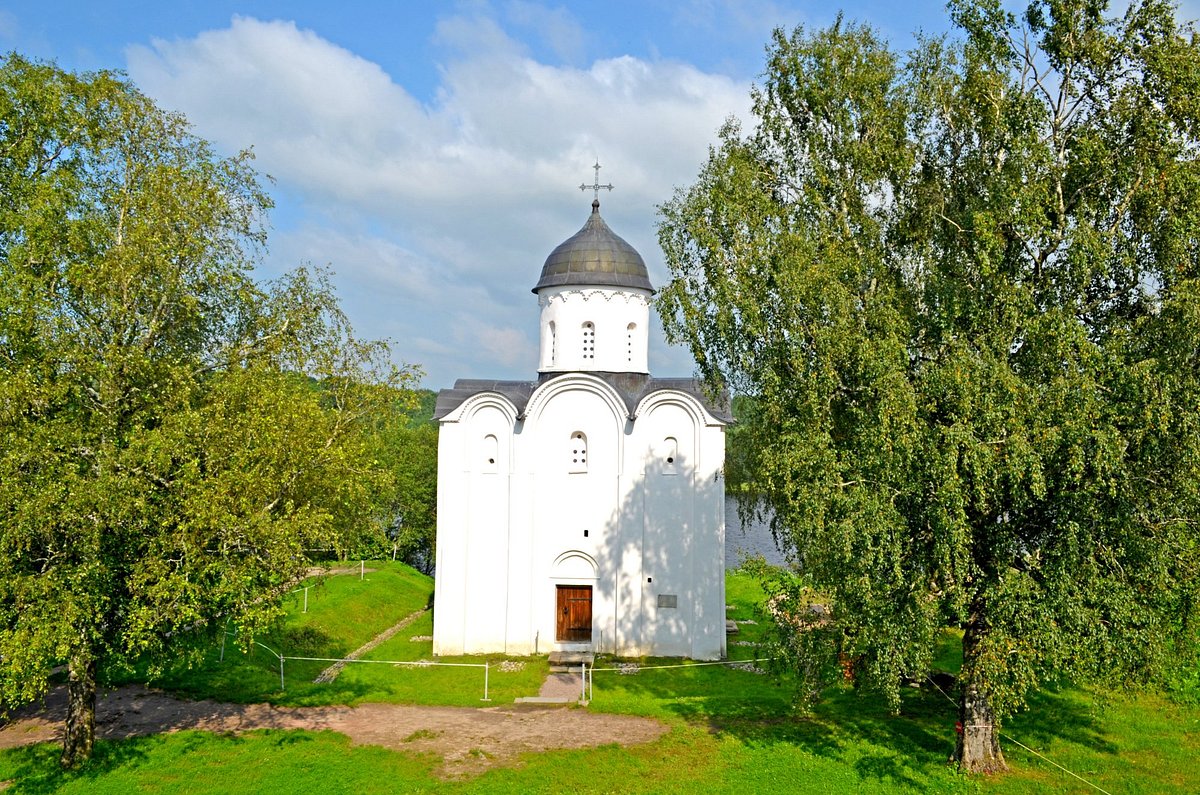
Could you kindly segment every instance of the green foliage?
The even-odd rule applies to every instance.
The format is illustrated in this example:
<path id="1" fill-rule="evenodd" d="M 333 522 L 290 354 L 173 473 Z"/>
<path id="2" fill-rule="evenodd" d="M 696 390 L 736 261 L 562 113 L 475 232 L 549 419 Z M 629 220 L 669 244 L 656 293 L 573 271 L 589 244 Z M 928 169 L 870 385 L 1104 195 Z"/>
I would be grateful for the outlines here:
<path id="1" fill-rule="evenodd" d="M 427 389 L 419 389 L 414 391 L 415 405 L 408 413 L 409 427 L 416 427 L 427 424 L 434 424 L 433 417 L 436 406 L 437 392 Z"/>
<path id="2" fill-rule="evenodd" d="M 1198 152 L 1200 41 L 1160 0 L 1135 3 L 1122 18 L 1109 18 L 1101 2 L 1033 3 L 1020 21 L 989 0 L 950 4 L 962 38 L 925 40 L 903 59 L 867 28 L 842 22 L 816 32 L 775 33 L 763 84 L 752 93 L 757 124 L 750 133 L 729 122 L 695 183 L 661 208 L 660 238 L 673 278 L 658 299 L 670 339 L 688 344 L 710 384 L 749 396 L 733 469 L 746 495 L 765 495 L 780 533 L 796 551 L 804 576 L 780 593 L 814 587 L 831 599 L 834 617 L 826 644 L 796 636 L 786 645 L 800 673 L 819 674 L 837 651 L 856 659 L 862 681 L 878 688 L 897 707 L 904 677 L 924 675 L 945 625 L 964 630 L 963 690 L 982 696 L 984 724 L 1019 709 L 1038 685 L 1064 675 L 1150 681 L 1172 665 L 1171 650 L 1194 635 L 1200 493 L 1200 166 Z"/>
<path id="3" fill-rule="evenodd" d="M 741 497 L 738 505 L 745 506 L 751 505 L 761 493 L 755 477 L 754 434 L 759 425 L 757 418 L 758 410 L 754 399 L 746 395 L 734 395 L 732 399 L 732 412 L 736 422 L 726 429 L 726 449 L 724 471 L 727 494 Z"/>
<path id="4" fill-rule="evenodd" d="M 297 271 L 268 286 L 254 283 L 249 273 L 266 239 L 262 218 L 270 204 L 246 153 L 223 159 L 190 132 L 184 118 L 162 111 L 121 77 L 105 72 L 78 76 L 10 54 L 0 67 L 0 487 L 0 706 L 24 703 L 44 692 L 52 666 L 70 663 L 73 713 L 91 699 L 94 682 L 135 661 L 177 656 L 230 621 L 247 637 L 262 631 L 280 615 L 280 598 L 306 570 L 309 548 L 355 546 L 374 532 L 372 498 L 383 475 L 372 461 L 363 421 L 381 411 L 379 395 L 409 382 L 414 374 L 390 367 L 383 346 L 355 341 L 323 274 Z M 73 745 L 85 717 L 68 725 L 68 761 L 90 748 L 90 735 Z"/>
<path id="5" fill-rule="evenodd" d="M 387 539 L 381 552 L 392 554 L 427 574 L 432 574 L 435 561 L 438 427 L 432 420 L 436 394 L 428 389 L 403 394 L 404 402 L 398 400 L 392 411 L 380 417 L 372 436 L 375 458 L 389 475 L 389 481 L 378 502 L 383 513 Z"/>

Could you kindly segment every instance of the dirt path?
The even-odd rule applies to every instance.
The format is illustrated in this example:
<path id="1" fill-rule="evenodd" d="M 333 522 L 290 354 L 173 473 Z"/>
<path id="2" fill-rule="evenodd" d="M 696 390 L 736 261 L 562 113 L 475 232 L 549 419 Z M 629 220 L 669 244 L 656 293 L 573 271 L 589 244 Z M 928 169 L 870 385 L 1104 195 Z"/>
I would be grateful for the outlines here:
<path id="1" fill-rule="evenodd" d="M 392 637 L 398 632 L 412 623 L 426 612 L 423 608 L 405 617 L 401 621 L 385 630 L 364 645 L 346 655 L 346 659 L 352 660 L 357 659 L 375 648 Z M 316 683 L 328 683 L 334 681 L 345 667 L 347 663 L 339 661 L 329 666 L 318 675 L 314 681 Z"/>
<path id="2" fill-rule="evenodd" d="M 592 713 L 578 709 L 510 705 L 478 709 L 381 704 L 366 704 L 355 707 L 275 707 L 265 704 L 240 705 L 210 701 L 185 701 L 137 685 L 112 690 L 98 700 L 97 711 L 97 738 L 112 739 L 182 730 L 229 731 L 238 732 L 262 729 L 333 730 L 347 735 L 356 744 L 374 745 L 418 753 L 434 753 L 442 758 L 441 775 L 454 777 L 477 774 L 494 765 L 510 764 L 522 752 L 591 747 L 608 743 L 630 745 L 651 742 L 666 732 L 667 726 L 650 718 Z M 18 710 L 7 723 L 0 725 L 0 749 L 60 739 L 65 708 L 65 687 L 51 691 L 44 708 Z"/>

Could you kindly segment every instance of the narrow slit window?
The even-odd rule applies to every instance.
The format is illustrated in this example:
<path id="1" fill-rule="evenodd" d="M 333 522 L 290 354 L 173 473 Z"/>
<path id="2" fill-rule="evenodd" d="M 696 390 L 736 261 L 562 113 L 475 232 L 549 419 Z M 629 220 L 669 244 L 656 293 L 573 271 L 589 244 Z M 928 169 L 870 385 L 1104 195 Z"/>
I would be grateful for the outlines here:
<path id="1" fill-rule="evenodd" d="M 673 475 L 678 474 L 679 468 L 679 447 L 677 439 L 673 437 L 668 437 L 663 440 L 659 456 L 661 471 L 663 475 Z"/>
<path id="2" fill-rule="evenodd" d="M 637 326 L 635 323 L 629 323 L 627 327 L 627 362 L 632 363 L 634 359 L 634 339 Z"/>
<path id="3" fill-rule="evenodd" d="M 499 465 L 499 449 L 497 437 L 490 434 L 484 437 L 481 447 L 481 471 L 485 473 L 497 473 Z"/>
<path id="4" fill-rule="evenodd" d="M 571 434 L 568 447 L 569 473 L 586 473 L 588 460 L 587 437 L 582 431 L 576 431 Z"/>
<path id="5" fill-rule="evenodd" d="M 557 359 L 557 351 L 556 326 L 554 321 L 550 321 L 548 331 L 549 331 L 550 345 L 550 364 L 555 364 Z"/>

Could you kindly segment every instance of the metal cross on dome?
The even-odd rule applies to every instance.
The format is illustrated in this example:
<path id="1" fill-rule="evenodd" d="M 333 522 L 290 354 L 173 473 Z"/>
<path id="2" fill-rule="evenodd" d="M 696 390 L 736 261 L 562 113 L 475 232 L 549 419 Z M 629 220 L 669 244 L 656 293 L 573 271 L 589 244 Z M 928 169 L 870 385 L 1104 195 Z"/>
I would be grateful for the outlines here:
<path id="1" fill-rule="evenodd" d="M 594 165 L 595 174 L 594 185 L 581 184 L 579 187 L 581 191 L 591 189 L 594 191 L 594 201 L 598 202 L 598 194 L 600 189 L 606 189 L 610 191 L 615 187 L 611 184 L 603 185 L 599 183 L 599 171 L 601 166 L 597 161 Z"/>

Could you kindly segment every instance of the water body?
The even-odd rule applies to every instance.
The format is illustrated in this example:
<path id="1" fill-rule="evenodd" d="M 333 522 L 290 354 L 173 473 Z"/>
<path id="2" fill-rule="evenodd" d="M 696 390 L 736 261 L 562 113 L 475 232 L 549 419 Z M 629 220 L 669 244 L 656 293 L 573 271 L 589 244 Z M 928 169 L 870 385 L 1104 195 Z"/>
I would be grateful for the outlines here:
<path id="1" fill-rule="evenodd" d="M 725 564 L 727 569 L 735 569 L 744 558 L 760 555 L 773 565 L 786 565 L 786 558 L 778 548 L 766 522 L 753 520 L 743 525 L 739 516 L 736 499 L 728 496 L 725 503 L 726 534 L 725 539 Z"/>

